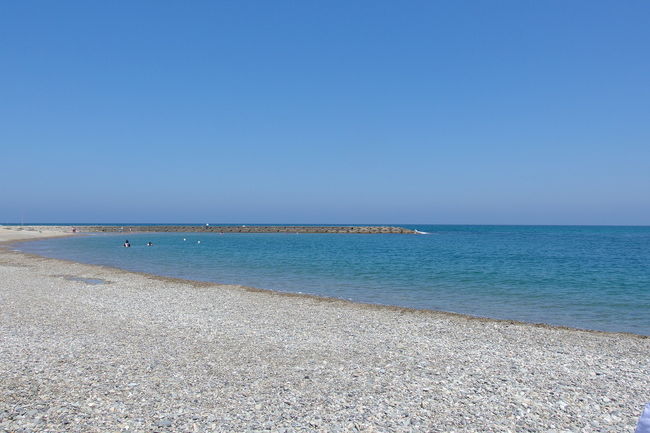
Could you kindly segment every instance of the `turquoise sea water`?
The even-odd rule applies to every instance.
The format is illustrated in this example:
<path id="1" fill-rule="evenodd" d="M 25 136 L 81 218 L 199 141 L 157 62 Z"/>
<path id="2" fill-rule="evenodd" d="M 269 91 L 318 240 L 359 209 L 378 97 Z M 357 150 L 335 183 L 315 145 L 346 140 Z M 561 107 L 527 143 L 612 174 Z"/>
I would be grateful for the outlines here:
<path id="1" fill-rule="evenodd" d="M 650 227 L 504 226 L 408 226 L 429 233 L 425 235 L 269 234 L 168 233 L 100 235 L 45 240 L 16 244 L 20 250 L 55 257 L 175 277 L 244 285 L 290 292 L 299 292 L 366 302 L 455 312 L 480 316 L 612 331 L 623 331 L 650 335 Z M 121 246 L 126 237 L 133 244 L 130 250 Z M 155 242 L 153 247 L 145 246 L 148 241 Z"/>

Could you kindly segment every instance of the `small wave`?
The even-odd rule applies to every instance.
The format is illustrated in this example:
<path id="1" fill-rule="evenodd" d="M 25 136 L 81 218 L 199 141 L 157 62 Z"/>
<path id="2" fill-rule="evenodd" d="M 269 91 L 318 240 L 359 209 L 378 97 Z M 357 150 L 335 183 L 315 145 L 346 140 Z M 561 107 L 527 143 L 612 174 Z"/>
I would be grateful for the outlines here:
<path id="1" fill-rule="evenodd" d="M 428 232 L 420 231 L 416 229 L 417 230 L 414 230 L 416 234 L 431 234 Z"/>

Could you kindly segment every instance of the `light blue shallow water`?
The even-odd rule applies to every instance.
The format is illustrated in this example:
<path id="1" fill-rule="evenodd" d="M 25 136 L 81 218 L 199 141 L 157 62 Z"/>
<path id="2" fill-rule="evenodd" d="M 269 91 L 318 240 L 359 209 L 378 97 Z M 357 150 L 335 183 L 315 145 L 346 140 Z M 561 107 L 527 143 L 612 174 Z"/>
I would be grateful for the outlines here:
<path id="1" fill-rule="evenodd" d="M 43 255 L 181 278 L 239 284 L 283 291 L 307 293 L 373 303 L 449 311 L 480 316 L 536 322 L 612 331 L 624 331 L 650 335 L 650 227 L 472 226 L 407 226 L 431 233 L 424 235 L 259 234 L 160 233 L 127 235 L 133 246 L 129 249 L 121 247 L 125 235 L 101 235 L 37 241 L 17 244 L 18 249 Z M 148 241 L 155 242 L 153 247 L 145 246 Z"/>

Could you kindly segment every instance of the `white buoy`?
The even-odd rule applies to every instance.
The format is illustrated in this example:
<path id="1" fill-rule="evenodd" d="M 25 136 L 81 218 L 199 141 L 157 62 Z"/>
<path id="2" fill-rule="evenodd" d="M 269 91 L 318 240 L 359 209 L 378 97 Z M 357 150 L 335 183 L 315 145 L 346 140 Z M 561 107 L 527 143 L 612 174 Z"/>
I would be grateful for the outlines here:
<path id="1" fill-rule="evenodd" d="M 186 238 L 183 238 L 183 241 L 186 241 Z"/>
<path id="2" fill-rule="evenodd" d="M 198 242 L 197 240 L 197 244 L 200 244 L 201 243 L 200 239 Z"/>

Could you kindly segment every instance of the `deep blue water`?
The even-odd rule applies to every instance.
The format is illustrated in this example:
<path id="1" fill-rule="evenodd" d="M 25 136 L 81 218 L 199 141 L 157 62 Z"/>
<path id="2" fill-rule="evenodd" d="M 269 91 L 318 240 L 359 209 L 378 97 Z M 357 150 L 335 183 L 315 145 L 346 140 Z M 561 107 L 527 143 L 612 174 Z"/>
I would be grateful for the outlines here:
<path id="1" fill-rule="evenodd" d="M 448 311 L 481 316 L 650 335 L 650 227 L 510 226 L 409 226 L 431 233 L 427 235 L 268 234 L 237 234 L 177 233 L 127 234 L 133 246 L 129 249 L 121 247 L 126 235 L 100 235 L 44 240 L 17 244 L 17 249 L 42 255 L 189 279 L 239 284 L 282 291 L 307 293 L 374 303 Z M 155 242 L 153 247 L 144 246 L 149 241 Z"/>

